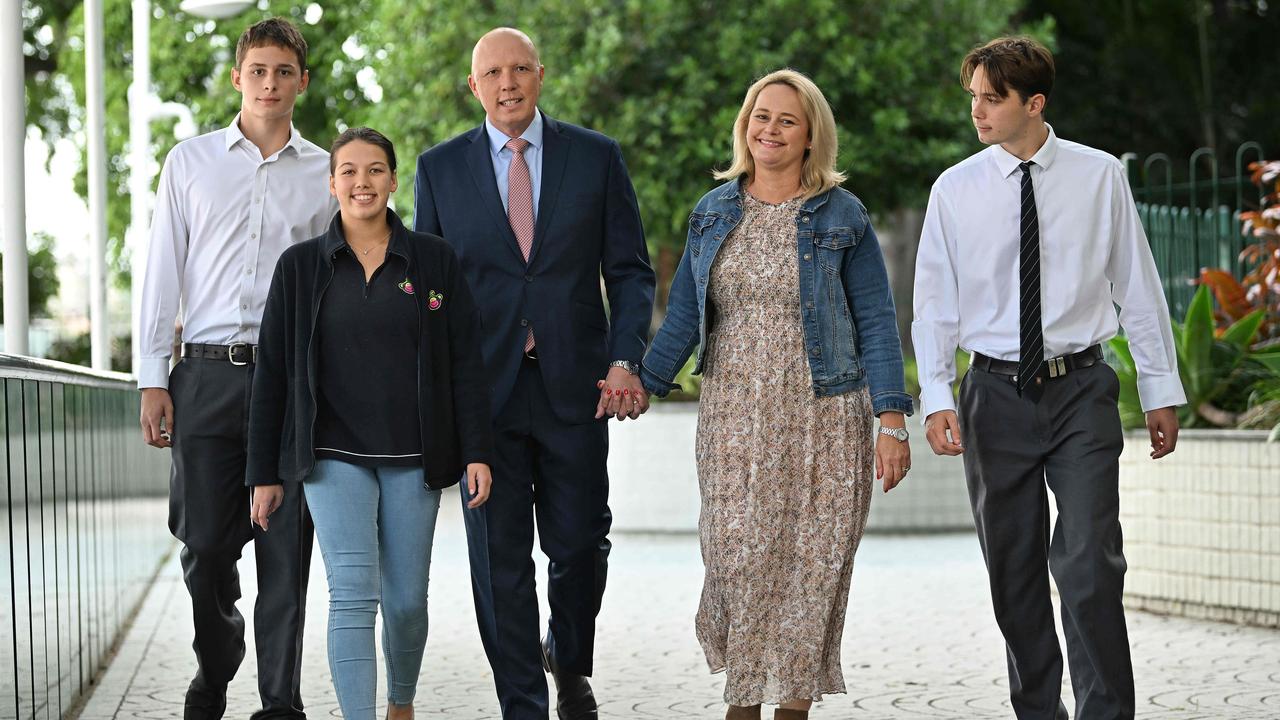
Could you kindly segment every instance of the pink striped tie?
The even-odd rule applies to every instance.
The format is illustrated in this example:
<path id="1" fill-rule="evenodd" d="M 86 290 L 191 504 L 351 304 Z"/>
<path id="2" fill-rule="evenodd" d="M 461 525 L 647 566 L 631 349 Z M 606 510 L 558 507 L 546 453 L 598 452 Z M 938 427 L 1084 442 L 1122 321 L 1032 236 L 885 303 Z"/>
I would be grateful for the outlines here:
<path id="1" fill-rule="evenodd" d="M 508 219 L 522 254 L 527 263 L 530 256 L 534 233 L 533 196 L 529 171 L 523 154 L 531 144 L 523 138 L 512 138 L 505 145 L 513 152 L 508 175 Z M 524 353 L 530 352 L 535 344 L 532 327 L 530 328 L 524 346 Z"/>

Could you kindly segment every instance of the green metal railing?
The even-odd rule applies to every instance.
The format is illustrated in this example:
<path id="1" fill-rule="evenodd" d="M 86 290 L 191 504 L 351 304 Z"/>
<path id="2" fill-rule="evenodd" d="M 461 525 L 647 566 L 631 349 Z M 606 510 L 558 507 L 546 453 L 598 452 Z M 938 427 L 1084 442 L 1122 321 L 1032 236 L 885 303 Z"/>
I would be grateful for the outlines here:
<path id="1" fill-rule="evenodd" d="M 1220 177 L 1217 154 L 1212 148 L 1200 148 L 1191 155 L 1187 164 L 1187 180 L 1174 182 L 1174 163 L 1166 153 L 1149 155 L 1139 167 L 1136 154 L 1127 153 L 1122 157 L 1162 281 L 1170 312 L 1175 319 L 1182 318 L 1196 290 L 1195 284 L 1202 268 L 1220 268 L 1240 279 L 1247 271 L 1239 257 L 1248 240 L 1241 233 L 1240 213 L 1258 207 L 1262 192 L 1252 182 L 1247 171 L 1248 162 L 1265 159 L 1262 146 L 1256 142 L 1245 142 L 1234 153 L 1234 176 Z"/>

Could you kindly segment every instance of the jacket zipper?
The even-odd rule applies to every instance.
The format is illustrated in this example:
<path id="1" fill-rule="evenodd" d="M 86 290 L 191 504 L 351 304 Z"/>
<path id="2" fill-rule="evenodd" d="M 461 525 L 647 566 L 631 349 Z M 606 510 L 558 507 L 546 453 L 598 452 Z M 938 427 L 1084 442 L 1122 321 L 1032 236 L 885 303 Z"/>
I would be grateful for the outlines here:
<path id="1" fill-rule="evenodd" d="M 416 293 L 417 288 L 426 287 L 419 284 L 411 278 L 413 265 L 409 264 L 406 269 L 406 277 L 415 290 L 414 302 L 418 320 L 417 350 L 416 357 L 415 388 L 418 400 L 419 430 L 419 438 L 422 455 L 422 465 L 424 473 L 423 486 L 425 490 L 431 491 L 426 472 L 426 459 L 427 447 L 424 439 L 426 428 L 423 416 L 421 385 L 421 365 L 423 334 L 422 300 Z"/>
<path id="2" fill-rule="evenodd" d="M 311 468 L 306 469 L 308 474 L 314 469 L 315 461 L 315 429 L 317 410 L 316 406 L 317 400 L 315 359 L 314 354 L 314 340 L 321 301 L 330 284 L 335 271 L 330 263 L 328 276 L 321 287 L 312 307 L 311 318 L 311 329 L 308 341 L 307 355 L 308 371 L 308 387 L 311 397 L 312 409 L 309 420 L 309 433 L 311 452 Z"/>

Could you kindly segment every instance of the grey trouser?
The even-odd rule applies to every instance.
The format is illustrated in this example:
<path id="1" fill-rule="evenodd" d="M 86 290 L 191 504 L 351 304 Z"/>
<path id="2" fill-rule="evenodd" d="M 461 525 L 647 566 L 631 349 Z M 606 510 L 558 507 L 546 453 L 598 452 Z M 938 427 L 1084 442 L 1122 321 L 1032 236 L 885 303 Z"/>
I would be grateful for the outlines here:
<path id="1" fill-rule="evenodd" d="M 1118 513 L 1118 460 L 1124 441 L 1116 404 L 1119 384 L 1114 371 L 1102 362 L 1044 382 L 1044 396 L 1037 402 L 1018 395 L 1010 377 L 974 369 L 962 381 L 958 413 L 964 448 L 963 458 L 973 513 L 988 572 L 994 613 L 1006 642 L 1012 708 L 1021 720 L 1067 718 L 1061 698 L 1062 659 L 1053 619 L 1048 572 L 1052 571 L 1058 590 L 1078 719 L 1133 718 L 1135 710 L 1133 676 L 1122 599 L 1125 564 Z M 1057 501 L 1058 518 L 1050 538 L 1046 483 Z"/>

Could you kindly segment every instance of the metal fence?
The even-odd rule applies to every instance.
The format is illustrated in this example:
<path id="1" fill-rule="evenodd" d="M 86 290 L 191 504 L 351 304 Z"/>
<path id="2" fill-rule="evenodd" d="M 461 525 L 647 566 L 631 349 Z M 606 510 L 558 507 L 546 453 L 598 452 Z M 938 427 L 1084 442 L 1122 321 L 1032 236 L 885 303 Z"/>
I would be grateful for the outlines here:
<path id="1" fill-rule="evenodd" d="M 166 527 L 167 453 L 143 446 L 137 429 L 138 393 L 127 375 L 93 372 L 62 364 L 0 354 L 6 474 L 6 506 L 0 524 L 7 546 L 0 588 L 9 605 L 0 624 L 0 718 L 59 718 L 69 711 L 100 668 L 120 630 L 140 601 L 172 543 Z"/>
<path id="2" fill-rule="evenodd" d="M 1265 159 L 1262 146 L 1256 142 L 1248 142 L 1239 146 L 1234 154 L 1233 176 L 1220 177 L 1220 160 L 1212 148 L 1200 148 L 1188 159 L 1186 181 L 1175 182 L 1175 164 L 1166 153 L 1149 155 L 1140 165 L 1136 154 L 1128 153 L 1122 157 L 1163 284 L 1170 311 L 1175 320 L 1181 321 L 1196 289 L 1194 284 L 1203 268 L 1221 268 L 1240 278 L 1247 270 L 1238 258 L 1248 239 L 1241 235 L 1240 212 L 1258 208 L 1262 192 L 1252 182 L 1247 171 L 1249 162 Z"/>

